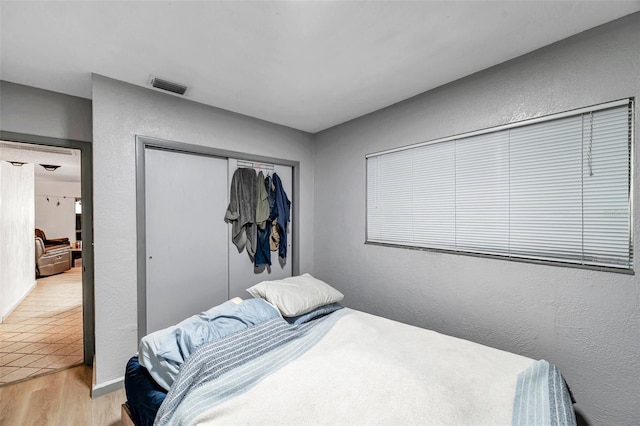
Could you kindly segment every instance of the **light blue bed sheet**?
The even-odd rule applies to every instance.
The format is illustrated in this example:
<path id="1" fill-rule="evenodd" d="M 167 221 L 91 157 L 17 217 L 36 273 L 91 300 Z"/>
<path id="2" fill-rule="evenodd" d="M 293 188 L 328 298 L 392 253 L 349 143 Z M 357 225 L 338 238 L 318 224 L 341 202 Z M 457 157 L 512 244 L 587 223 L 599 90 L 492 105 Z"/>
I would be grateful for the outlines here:
<path id="1" fill-rule="evenodd" d="M 141 339 L 138 356 L 140 364 L 146 368 L 157 383 L 168 391 L 185 361 L 194 351 L 205 343 L 213 342 L 231 334 L 271 319 L 281 317 L 279 311 L 262 299 L 249 299 L 238 303 L 228 301 L 187 319 L 174 326 L 154 332 Z"/>

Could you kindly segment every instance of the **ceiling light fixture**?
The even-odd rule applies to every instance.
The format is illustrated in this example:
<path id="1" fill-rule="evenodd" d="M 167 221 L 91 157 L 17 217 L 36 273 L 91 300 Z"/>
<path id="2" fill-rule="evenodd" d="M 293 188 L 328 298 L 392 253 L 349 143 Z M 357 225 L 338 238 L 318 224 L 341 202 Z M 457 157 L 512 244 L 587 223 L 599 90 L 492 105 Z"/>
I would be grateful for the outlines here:
<path id="1" fill-rule="evenodd" d="M 25 164 L 24 162 L 14 161 L 7 161 L 10 163 L 14 166 L 21 166 Z"/>
<path id="2" fill-rule="evenodd" d="M 40 164 L 45 170 L 50 171 L 54 171 L 60 167 L 62 167 L 58 165 Z"/>

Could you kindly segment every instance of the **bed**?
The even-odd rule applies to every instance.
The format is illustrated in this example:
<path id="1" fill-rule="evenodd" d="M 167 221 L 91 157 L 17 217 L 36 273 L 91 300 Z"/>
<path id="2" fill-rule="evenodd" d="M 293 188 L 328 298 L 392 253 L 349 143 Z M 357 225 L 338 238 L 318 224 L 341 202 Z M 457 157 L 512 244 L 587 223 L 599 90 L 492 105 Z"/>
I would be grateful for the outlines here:
<path id="1" fill-rule="evenodd" d="M 536 360 L 347 308 L 339 304 L 342 295 L 327 284 L 307 274 L 283 280 L 263 282 L 249 289 L 254 299 L 227 302 L 141 342 L 139 354 L 128 362 L 125 383 L 128 401 L 123 407 L 123 419 L 138 426 L 247 424 L 274 425 L 330 424 L 367 425 L 433 424 L 520 425 L 576 424 L 572 398 L 563 377 L 554 365 L 544 360 Z"/>

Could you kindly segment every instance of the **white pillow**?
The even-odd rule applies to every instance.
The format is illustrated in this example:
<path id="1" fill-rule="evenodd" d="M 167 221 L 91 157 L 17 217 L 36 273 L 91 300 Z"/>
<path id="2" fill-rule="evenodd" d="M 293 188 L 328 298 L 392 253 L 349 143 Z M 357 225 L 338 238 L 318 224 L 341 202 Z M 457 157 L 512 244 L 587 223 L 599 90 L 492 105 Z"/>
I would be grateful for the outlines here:
<path id="1" fill-rule="evenodd" d="M 283 316 L 292 317 L 304 314 L 318 307 L 328 304 L 340 301 L 344 298 L 344 295 L 326 283 L 314 277 L 307 273 L 302 275 L 274 281 L 262 281 L 246 290 L 254 297 L 261 298 L 266 300 L 275 306 L 281 312 Z"/>

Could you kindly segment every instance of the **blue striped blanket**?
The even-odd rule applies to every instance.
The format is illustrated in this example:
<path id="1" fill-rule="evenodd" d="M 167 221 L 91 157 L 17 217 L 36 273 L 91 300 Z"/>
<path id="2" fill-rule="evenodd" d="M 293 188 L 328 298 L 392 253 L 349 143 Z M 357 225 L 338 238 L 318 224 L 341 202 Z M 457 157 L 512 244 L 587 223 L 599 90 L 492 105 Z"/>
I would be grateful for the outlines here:
<path id="1" fill-rule="evenodd" d="M 557 368 L 545 361 L 538 361 L 492 348 L 345 308 L 321 319 L 298 326 L 290 325 L 278 317 L 199 348 L 185 363 L 158 412 L 154 424 L 160 426 L 200 424 L 452 424 L 574 425 L 575 418 L 566 386 Z"/>
<path id="2" fill-rule="evenodd" d="M 565 382 L 557 367 L 544 360 L 539 360 L 518 375 L 513 411 L 512 425 L 516 426 L 575 425 L 576 421 L 575 414 L 572 408 L 572 400 Z"/>
<path id="3" fill-rule="evenodd" d="M 231 397 L 247 390 L 263 377 L 271 373 L 301 355 L 321 339 L 330 329 L 335 322 L 345 314 L 348 310 L 341 310 L 323 318 L 300 325 L 291 325 L 281 318 L 272 319 L 250 328 L 236 333 L 213 343 L 202 346 L 188 358 L 158 411 L 153 426 L 161 426 L 179 424 L 187 424 L 205 410 Z M 249 362 L 260 357 L 260 364 L 243 369 Z M 217 387 L 206 386 L 214 380 L 218 380 Z"/>

